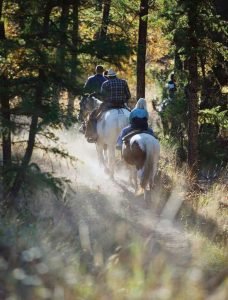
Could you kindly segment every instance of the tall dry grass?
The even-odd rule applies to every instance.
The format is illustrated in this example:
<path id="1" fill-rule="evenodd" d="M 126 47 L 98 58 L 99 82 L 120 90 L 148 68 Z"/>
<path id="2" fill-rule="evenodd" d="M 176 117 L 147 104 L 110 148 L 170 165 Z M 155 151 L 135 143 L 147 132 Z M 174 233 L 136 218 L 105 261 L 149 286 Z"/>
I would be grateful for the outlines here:
<path id="1" fill-rule="evenodd" d="M 197 216 L 203 216 L 205 220 L 212 219 L 217 225 L 216 230 L 226 230 L 226 222 L 227 212 L 225 207 L 220 205 L 226 195 L 226 187 L 223 181 L 218 181 L 205 190 L 189 193 L 190 180 L 186 166 L 181 170 L 176 167 L 174 150 L 163 147 L 160 171 L 150 209 L 144 209 L 139 202 L 143 199 L 133 199 L 132 194 L 122 191 L 107 179 L 94 160 L 94 150 L 91 145 L 87 147 L 82 140 L 75 140 L 75 132 L 63 139 L 67 148 L 79 158 L 77 169 L 59 161 L 52 162 L 52 168 L 58 167 L 55 173 L 71 177 L 73 187 L 67 194 L 67 202 L 56 202 L 50 191 L 39 191 L 34 202 L 36 215 L 31 214 L 30 208 L 22 214 L 1 218 L 0 226 L 0 299 L 9 299 L 38 300 L 42 299 L 65 300 L 84 299 L 88 300 L 109 299 L 117 300 L 126 299 L 149 300 L 153 299 L 170 300 L 202 300 L 225 300 L 227 288 L 226 270 L 228 259 L 225 245 L 205 235 L 200 229 L 208 224 L 201 224 Z M 194 227 L 194 220 L 190 225 L 183 207 L 187 202 L 195 210 L 193 216 L 197 222 L 197 227 Z M 44 159 L 37 154 L 36 159 Z M 34 197 L 27 199 L 32 202 Z M 180 209 L 183 213 L 180 217 Z M 47 163 L 43 162 L 46 168 Z M 224 278 L 220 279 L 224 273 Z"/>

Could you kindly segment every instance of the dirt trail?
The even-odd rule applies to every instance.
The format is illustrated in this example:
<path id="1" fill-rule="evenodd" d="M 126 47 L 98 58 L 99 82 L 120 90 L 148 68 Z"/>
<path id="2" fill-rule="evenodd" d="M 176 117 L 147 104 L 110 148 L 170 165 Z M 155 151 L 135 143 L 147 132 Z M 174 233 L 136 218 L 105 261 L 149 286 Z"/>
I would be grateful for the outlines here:
<path id="1" fill-rule="evenodd" d="M 171 196 L 170 199 L 171 206 L 168 205 L 163 212 L 166 217 L 162 218 L 156 215 L 153 208 L 149 209 L 145 204 L 143 199 L 134 195 L 133 190 L 128 184 L 128 174 L 123 170 L 118 167 L 118 172 L 115 181 L 110 180 L 99 165 L 97 159 L 95 145 L 87 143 L 83 136 L 78 134 L 77 128 L 65 132 L 60 135 L 60 139 L 69 153 L 77 158 L 76 169 L 64 166 L 60 174 L 64 174 L 71 179 L 73 188 L 69 202 L 71 218 L 78 226 L 78 233 L 83 249 L 86 249 L 92 256 L 96 256 L 96 252 L 99 252 L 104 259 L 110 255 L 118 245 L 122 245 L 133 238 L 139 240 L 143 244 L 147 241 L 147 252 L 151 256 L 155 248 L 162 249 L 171 259 L 174 264 L 180 265 L 184 265 L 190 261 L 191 253 L 189 242 L 181 227 L 167 219 L 168 216 L 172 218 L 172 213 L 168 215 L 167 210 L 172 210 L 172 203 L 173 199 L 178 199 L 184 196 L 176 190 Z M 159 194 L 154 193 L 154 200 L 159 201 Z M 58 216 L 56 222 L 59 222 Z"/>
<path id="2" fill-rule="evenodd" d="M 104 172 L 98 163 L 95 145 L 87 143 L 83 136 L 78 133 L 78 129 L 75 128 L 59 134 L 60 140 L 71 155 L 78 159 L 75 166 L 57 161 L 54 162 L 54 168 L 58 175 L 70 178 L 72 184 L 72 190 L 68 190 L 66 198 L 67 205 L 58 206 L 55 201 L 51 201 L 49 207 L 46 200 L 42 209 L 40 202 L 38 208 L 39 214 L 42 210 L 44 215 L 51 216 L 55 225 L 55 233 L 57 238 L 63 236 L 70 239 L 74 238 L 76 242 L 80 240 L 80 248 L 85 255 L 85 260 L 92 265 L 103 265 L 118 246 L 125 247 L 133 241 L 138 241 L 145 253 L 146 259 L 150 260 L 152 256 L 162 252 L 175 267 L 184 267 L 191 261 L 191 248 L 188 240 L 183 230 L 180 226 L 168 219 L 173 218 L 172 211 L 172 207 L 175 208 L 172 204 L 173 200 L 180 200 L 183 196 L 182 191 L 174 190 L 171 194 L 169 203 L 163 211 L 165 218 L 156 215 L 154 207 L 148 208 L 141 197 L 135 197 L 132 187 L 129 187 L 128 180 L 128 174 L 118 166 L 118 172 L 114 182 Z M 158 202 L 160 199 L 159 189 L 153 193 L 153 202 Z M 46 165 L 47 169 L 51 166 Z"/>

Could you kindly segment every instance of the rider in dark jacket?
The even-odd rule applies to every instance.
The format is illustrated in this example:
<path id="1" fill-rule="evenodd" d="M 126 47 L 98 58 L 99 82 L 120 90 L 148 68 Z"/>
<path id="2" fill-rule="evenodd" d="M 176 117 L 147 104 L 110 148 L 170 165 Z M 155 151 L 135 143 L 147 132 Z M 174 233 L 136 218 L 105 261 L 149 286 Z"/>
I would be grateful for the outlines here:
<path id="1" fill-rule="evenodd" d="M 104 75 L 103 77 L 104 70 L 103 66 L 99 65 L 97 65 L 95 69 L 96 74 L 88 78 L 84 86 L 84 92 L 87 93 L 92 94 L 95 96 L 100 97 L 100 93 L 102 84 L 106 81 L 107 81 L 107 79 Z M 80 132 L 85 133 L 86 127 L 85 121 L 83 121 L 83 122 L 79 129 Z"/>
<path id="2" fill-rule="evenodd" d="M 103 83 L 103 82 L 107 81 L 107 77 L 106 79 L 103 75 L 104 69 L 101 65 L 97 65 L 95 70 L 96 74 L 92 76 L 89 77 L 86 82 L 84 88 L 85 93 L 90 93 L 88 94 L 94 93 L 99 94 L 100 92 L 101 87 Z"/>

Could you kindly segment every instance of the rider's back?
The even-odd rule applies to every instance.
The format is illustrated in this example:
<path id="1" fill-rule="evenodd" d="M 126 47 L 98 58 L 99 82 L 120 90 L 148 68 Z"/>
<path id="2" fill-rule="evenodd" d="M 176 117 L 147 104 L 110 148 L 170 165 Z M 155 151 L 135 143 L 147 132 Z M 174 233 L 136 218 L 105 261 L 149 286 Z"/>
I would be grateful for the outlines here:
<path id="1" fill-rule="evenodd" d="M 122 104 L 127 103 L 131 96 L 129 90 L 127 83 L 125 80 L 116 77 L 112 79 L 110 79 L 102 84 L 101 89 L 101 93 L 103 101 L 106 102 L 114 104 Z"/>
<path id="2" fill-rule="evenodd" d="M 88 93 L 99 93 L 103 82 L 107 81 L 107 79 L 101 74 L 96 74 L 94 75 L 89 77 L 84 87 L 84 91 Z"/>

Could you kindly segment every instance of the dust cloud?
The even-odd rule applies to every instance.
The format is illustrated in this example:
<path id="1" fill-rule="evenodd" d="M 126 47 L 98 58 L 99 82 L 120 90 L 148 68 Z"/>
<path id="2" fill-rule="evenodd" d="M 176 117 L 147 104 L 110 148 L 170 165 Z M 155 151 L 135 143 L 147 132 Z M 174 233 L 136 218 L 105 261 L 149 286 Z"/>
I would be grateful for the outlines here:
<path id="1" fill-rule="evenodd" d="M 74 127 L 69 130 L 58 132 L 59 139 L 63 148 L 67 150 L 76 160 L 73 164 L 66 160 L 55 160 L 52 166 L 55 172 L 56 176 L 63 176 L 71 180 L 70 189 L 66 188 L 65 204 L 57 203 L 48 208 L 46 201 L 42 210 L 51 212 L 55 226 L 55 232 L 59 236 L 68 238 L 73 233 L 76 240 L 80 241 L 80 247 L 83 252 L 89 253 L 93 260 L 100 256 L 99 261 L 104 262 L 107 257 L 112 254 L 116 247 L 129 243 L 134 240 L 140 240 L 142 244 L 149 238 L 149 245 L 157 244 L 158 240 L 165 247 L 165 251 L 171 255 L 174 263 L 175 252 L 176 253 L 181 251 L 184 262 L 190 258 L 190 249 L 188 241 L 182 229 L 174 224 L 175 216 L 184 198 L 184 192 L 181 184 L 173 188 L 168 198 L 166 203 L 164 203 L 163 187 L 161 182 L 157 184 L 152 195 L 151 204 L 151 208 L 146 204 L 142 196 L 135 196 L 133 189 L 129 183 L 129 174 L 121 165 L 120 161 L 117 159 L 117 170 L 114 181 L 110 179 L 98 162 L 95 144 L 88 144 L 83 135 L 79 133 L 77 127 Z M 159 203 L 163 201 L 163 208 L 158 212 Z M 176 257 L 176 263 L 181 261 L 179 253 Z"/>
<path id="2" fill-rule="evenodd" d="M 59 137 L 59 141 L 50 145 L 50 141 L 38 140 L 42 145 L 55 147 L 59 150 L 66 151 L 76 160 L 72 162 L 68 159 L 60 158 L 56 155 L 44 153 L 39 149 L 34 152 L 32 163 L 37 163 L 42 173 L 49 172 L 57 178 L 69 179 L 70 183 L 64 182 L 63 187 L 63 192 L 58 196 L 46 185 L 32 178 L 30 188 L 33 192 L 26 196 L 29 213 L 16 237 L 18 265 L 12 268 L 12 275 L 18 283 L 15 289 L 15 294 L 22 295 L 21 299 L 33 299 L 33 293 L 37 287 L 42 287 L 50 294 L 44 299 L 64 299 L 64 287 L 79 286 L 89 278 L 87 274 L 94 275 L 99 279 L 109 268 L 111 263 L 116 264 L 117 258 L 121 265 L 121 270 L 135 269 L 135 258 L 139 269 L 142 268 L 146 274 L 152 265 L 151 271 L 160 272 L 160 267 L 155 264 L 164 260 L 164 266 L 171 264 L 174 276 L 184 274 L 191 260 L 191 248 L 187 236 L 181 227 L 176 225 L 174 219 L 184 197 L 181 182 L 171 188 L 168 193 L 164 191 L 164 181 L 162 177 L 158 179 L 152 195 L 150 205 L 146 204 L 142 196 L 135 196 L 133 188 L 129 185 L 128 173 L 123 167 L 119 157 L 117 160 L 115 180 L 111 180 L 98 163 L 95 145 L 87 143 L 83 135 L 79 134 L 77 126 L 70 129 L 53 132 Z M 15 218 L 12 222 L 13 226 L 19 221 Z M 75 296 L 66 299 L 76 299 Z M 100 286 L 103 294 L 103 285 Z M 32 221 L 28 222 L 31 215 Z M 115 277 L 115 271 L 111 272 Z M 38 177 L 42 175 L 38 173 Z"/>

